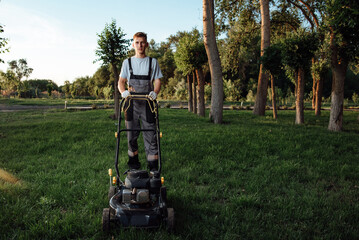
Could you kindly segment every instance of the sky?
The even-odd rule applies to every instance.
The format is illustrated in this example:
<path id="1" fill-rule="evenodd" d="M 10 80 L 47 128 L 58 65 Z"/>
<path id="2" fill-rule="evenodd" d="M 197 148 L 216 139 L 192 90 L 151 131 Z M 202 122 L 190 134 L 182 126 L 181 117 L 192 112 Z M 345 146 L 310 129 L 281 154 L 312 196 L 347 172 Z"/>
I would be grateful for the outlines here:
<path id="1" fill-rule="evenodd" d="M 8 39 L 9 52 L 1 54 L 0 58 L 6 63 L 0 63 L 0 70 L 6 71 L 10 60 L 26 59 L 29 67 L 34 69 L 29 79 L 51 79 L 60 86 L 67 80 L 72 82 L 79 77 L 92 76 L 100 66 L 101 62 L 93 63 L 97 58 L 95 51 L 97 47 L 98 34 L 102 32 L 106 24 L 115 19 L 118 27 L 126 34 L 125 38 L 131 39 L 134 33 L 140 31 L 147 32 L 148 40 L 153 39 L 158 43 L 165 41 L 170 35 L 175 34 L 179 31 L 190 31 L 194 28 L 203 30 L 202 15 L 202 1 L 196 0 L 110 0 L 0 0 L 0 23 L 5 28 L 0 37 Z"/>

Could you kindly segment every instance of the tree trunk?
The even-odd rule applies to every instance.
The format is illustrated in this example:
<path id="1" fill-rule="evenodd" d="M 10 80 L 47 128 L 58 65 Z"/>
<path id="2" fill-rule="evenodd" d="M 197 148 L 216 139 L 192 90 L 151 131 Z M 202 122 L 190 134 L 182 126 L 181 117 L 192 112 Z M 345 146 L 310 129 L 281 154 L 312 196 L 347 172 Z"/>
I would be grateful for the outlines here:
<path id="1" fill-rule="evenodd" d="M 317 95 L 318 81 L 320 81 L 315 78 L 313 78 L 312 95 L 313 93 L 312 98 L 312 109 L 315 109 L 316 111 L 316 101 L 317 97 L 316 93 Z"/>
<path id="2" fill-rule="evenodd" d="M 344 59 L 338 60 L 338 47 L 336 43 L 336 38 L 335 34 L 332 30 L 331 32 L 330 47 L 332 52 L 331 61 L 332 70 L 333 74 L 332 88 L 331 99 L 331 109 L 329 122 L 328 129 L 331 131 L 341 131 L 343 126 L 343 114 L 344 92 L 344 85 L 348 64 Z"/>
<path id="3" fill-rule="evenodd" d="M 115 113 L 113 118 L 116 119 L 118 119 L 119 109 L 119 92 L 118 87 L 119 75 L 117 67 L 115 63 L 111 63 L 112 69 L 113 69 L 114 79 L 114 97 Z"/>
<path id="4" fill-rule="evenodd" d="M 328 129 L 332 131 L 341 131 L 343 126 L 343 115 L 344 93 L 344 85 L 347 69 L 348 64 L 344 63 L 340 63 L 342 64 L 337 64 L 337 66 L 333 66 L 332 68 L 333 74 L 333 78 L 331 98 L 331 107 L 329 123 Z"/>
<path id="5" fill-rule="evenodd" d="M 221 64 L 215 35 L 214 14 L 214 0 L 203 0 L 203 29 L 204 43 L 208 59 L 211 76 L 212 94 L 211 98 L 211 102 L 210 119 L 216 124 L 222 123 L 223 113 L 223 84 Z"/>
<path id="6" fill-rule="evenodd" d="M 201 68 L 197 69 L 196 70 L 197 79 L 198 87 L 198 95 L 197 93 L 198 101 L 198 115 L 204 117 L 205 117 L 205 110 L 204 93 L 204 78 L 203 69 Z"/>
<path id="7" fill-rule="evenodd" d="M 192 78 L 191 74 L 188 74 L 187 76 L 188 92 L 188 110 L 189 112 L 193 112 L 193 102 L 192 85 Z"/>
<path id="8" fill-rule="evenodd" d="M 196 74 L 194 70 L 193 73 L 193 88 L 192 86 L 193 90 L 193 113 L 196 114 L 197 114 L 197 92 L 196 88 L 197 90 L 196 85 Z"/>
<path id="9" fill-rule="evenodd" d="M 275 80 L 273 75 L 271 75 L 271 84 L 272 96 L 272 100 L 273 114 L 273 118 L 276 119 L 277 119 L 277 112 L 276 97 L 275 84 Z"/>
<path id="10" fill-rule="evenodd" d="M 316 105 L 316 95 L 317 91 L 318 79 L 317 80 L 314 72 L 312 74 L 313 83 L 312 88 L 312 109 L 315 109 Z M 312 61 L 312 67 L 315 63 L 315 59 L 313 56 Z"/>
<path id="11" fill-rule="evenodd" d="M 324 78 L 323 74 L 320 74 L 320 76 L 316 85 L 316 89 L 315 110 L 315 114 L 316 116 L 320 116 L 321 114 L 322 98 L 323 88 Z"/>
<path id="12" fill-rule="evenodd" d="M 295 71 L 295 77 L 294 75 L 295 83 L 295 90 L 294 91 L 295 99 L 297 99 L 298 85 L 298 71 Z"/>
<path id="13" fill-rule="evenodd" d="M 300 69 L 299 67 L 297 77 L 298 75 L 297 83 L 298 87 L 297 85 L 296 104 L 296 119 L 295 123 L 298 124 L 303 124 L 304 122 L 304 92 L 305 82 L 304 75 L 304 71 L 301 67 Z"/>
<path id="14" fill-rule="evenodd" d="M 265 114 L 265 110 L 267 97 L 267 92 L 269 76 L 264 70 L 262 63 L 260 66 L 260 70 L 259 74 L 257 91 L 254 109 L 253 112 L 256 115 L 262 116 Z M 260 0 L 261 18 L 261 56 L 263 55 L 266 48 L 270 46 L 270 19 L 269 4 L 269 0 Z"/>

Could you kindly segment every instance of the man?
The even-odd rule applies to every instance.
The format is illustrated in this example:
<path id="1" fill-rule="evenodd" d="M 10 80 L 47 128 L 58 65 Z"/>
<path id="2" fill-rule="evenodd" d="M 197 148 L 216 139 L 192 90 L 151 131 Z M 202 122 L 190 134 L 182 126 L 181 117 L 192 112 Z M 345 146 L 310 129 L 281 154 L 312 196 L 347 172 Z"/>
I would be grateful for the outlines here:
<path id="1" fill-rule="evenodd" d="M 122 97 L 125 98 L 131 95 L 131 92 L 142 93 L 147 93 L 154 101 L 160 91 L 161 85 L 160 80 L 163 76 L 156 59 L 152 58 L 146 56 L 146 48 L 148 47 L 147 36 L 144 32 L 138 32 L 133 37 L 133 41 L 132 45 L 135 50 L 135 56 L 125 60 L 122 65 L 118 87 Z M 125 120 L 126 128 L 131 129 L 140 129 L 140 120 L 144 129 L 155 129 L 155 120 L 147 101 L 131 100 L 131 103 L 126 103 L 130 105 L 125 113 Z M 148 168 L 152 171 L 158 170 L 158 149 L 155 131 L 144 131 L 143 136 L 147 159 L 148 164 Z M 128 145 L 128 154 L 129 158 L 128 165 L 130 169 L 139 169 L 141 165 L 138 156 L 138 146 L 137 139 L 140 133 L 139 131 L 127 131 Z M 129 89 L 126 91 L 126 83 Z"/>

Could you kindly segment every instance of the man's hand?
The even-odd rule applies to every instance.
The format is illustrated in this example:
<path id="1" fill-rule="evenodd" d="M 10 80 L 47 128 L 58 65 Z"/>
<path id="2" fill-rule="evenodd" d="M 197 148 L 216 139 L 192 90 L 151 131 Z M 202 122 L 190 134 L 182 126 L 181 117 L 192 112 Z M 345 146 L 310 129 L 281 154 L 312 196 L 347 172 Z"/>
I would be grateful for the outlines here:
<path id="1" fill-rule="evenodd" d="M 125 91 L 121 93 L 121 97 L 124 98 L 126 98 L 131 95 L 129 91 L 125 90 Z"/>
<path id="2" fill-rule="evenodd" d="M 151 91 L 148 96 L 153 100 L 155 100 L 157 96 L 157 94 L 153 91 Z"/>

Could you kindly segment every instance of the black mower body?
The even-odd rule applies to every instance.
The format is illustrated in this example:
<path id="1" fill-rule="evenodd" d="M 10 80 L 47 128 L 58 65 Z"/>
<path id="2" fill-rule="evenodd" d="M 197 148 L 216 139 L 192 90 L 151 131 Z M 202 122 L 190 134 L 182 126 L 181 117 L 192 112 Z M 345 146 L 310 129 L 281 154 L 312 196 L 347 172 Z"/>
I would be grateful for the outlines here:
<path id="1" fill-rule="evenodd" d="M 132 203 L 122 203 L 123 195 L 122 197 L 123 191 L 127 188 L 123 188 L 124 189 L 120 191 L 110 199 L 110 206 L 114 211 L 114 218 L 120 223 L 122 227 L 128 227 L 151 228 L 158 228 L 162 224 L 163 220 L 167 218 L 167 208 L 165 202 L 160 198 L 151 203 L 138 204 Z"/>
<path id="2" fill-rule="evenodd" d="M 166 188 L 163 184 L 163 178 L 161 178 L 161 170 L 162 166 L 160 146 L 160 138 L 158 114 L 158 105 L 156 101 L 152 100 L 146 95 L 131 94 L 132 96 L 121 101 L 120 108 L 123 110 L 124 101 L 141 100 L 147 101 L 155 111 L 156 129 L 121 129 L 121 121 L 122 119 L 121 112 L 119 113 L 118 128 L 116 135 L 117 139 L 116 155 L 115 160 L 115 168 L 117 173 L 115 187 L 110 182 L 109 199 L 109 208 L 104 208 L 102 222 L 104 231 L 109 231 L 110 227 L 110 223 L 114 223 L 118 226 L 122 227 L 149 228 L 159 228 L 163 223 L 167 225 L 167 229 L 171 231 L 174 223 L 174 212 L 172 208 L 167 208 L 167 203 Z M 120 174 L 118 165 L 120 142 L 120 133 L 128 131 L 155 131 L 158 148 L 158 171 L 136 170 L 129 170 L 125 172 L 126 176 L 124 182 L 120 180 Z"/>

